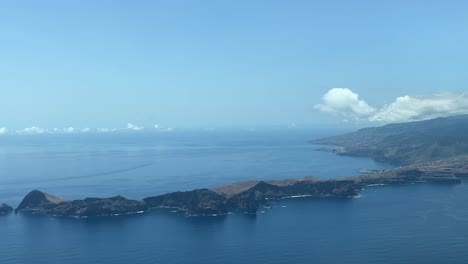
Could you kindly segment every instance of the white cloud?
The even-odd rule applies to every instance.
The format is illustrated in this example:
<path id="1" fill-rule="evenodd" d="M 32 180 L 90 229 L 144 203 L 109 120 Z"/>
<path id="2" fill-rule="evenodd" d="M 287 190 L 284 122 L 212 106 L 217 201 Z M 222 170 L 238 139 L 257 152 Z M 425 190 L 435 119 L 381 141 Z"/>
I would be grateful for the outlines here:
<path id="1" fill-rule="evenodd" d="M 373 107 L 369 106 L 364 100 L 359 99 L 359 95 L 351 90 L 347 88 L 333 88 L 326 93 L 322 98 L 322 104 L 315 105 L 315 109 L 320 111 L 334 115 L 340 115 L 346 118 L 352 118 L 356 120 L 366 119 L 376 111 Z"/>
<path id="2" fill-rule="evenodd" d="M 405 122 L 423 120 L 460 114 L 468 114 L 468 97 L 464 94 L 447 93 L 418 97 L 405 96 L 399 97 L 392 103 L 384 106 L 379 109 L 376 109 L 368 105 L 364 100 L 360 100 L 358 95 L 349 89 L 345 88 L 333 88 L 322 97 L 322 104 L 316 105 L 314 109 L 327 113 L 344 117 L 347 120 L 377 122 L 386 123 Z"/>
<path id="3" fill-rule="evenodd" d="M 42 134 L 46 132 L 47 132 L 47 130 L 39 127 L 33 126 L 34 127 L 25 128 L 21 130 L 19 130 L 15 131 L 19 134 Z"/>
<path id="4" fill-rule="evenodd" d="M 95 130 L 99 133 L 105 133 L 112 132 L 111 129 L 107 128 L 98 128 Z"/>
<path id="5" fill-rule="evenodd" d="M 131 123 L 128 123 L 127 125 L 127 129 L 131 130 L 140 131 L 144 129 L 144 127 L 138 126 Z"/>
<path id="6" fill-rule="evenodd" d="M 65 133 L 73 133 L 77 131 L 76 129 L 72 127 L 67 127 L 69 128 L 66 128 L 62 131 Z"/>
<path id="7" fill-rule="evenodd" d="M 155 125 L 154 126 L 155 129 L 159 129 L 159 125 L 157 124 Z"/>
<path id="8" fill-rule="evenodd" d="M 121 131 L 122 132 L 130 130 L 133 131 L 140 131 L 145 128 L 129 123 L 126 129 L 106 128 L 77 128 L 73 127 L 59 128 L 45 128 L 34 126 L 22 129 L 16 130 L 9 130 L 4 127 L 0 127 L 0 135 L 5 134 L 16 134 L 20 135 L 41 134 L 68 134 L 91 133 L 109 133 Z M 173 129 L 168 129 L 171 130 Z"/>
<path id="9" fill-rule="evenodd" d="M 468 113 L 468 97 L 463 94 L 454 94 L 448 93 L 446 94 L 438 94 L 422 97 L 413 97 L 407 96 L 398 97 L 395 102 L 384 106 L 379 111 L 369 118 L 369 121 L 377 121 L 386 123 L 401 122 L 413 121 L 429 119 L 446 116 Z"/>

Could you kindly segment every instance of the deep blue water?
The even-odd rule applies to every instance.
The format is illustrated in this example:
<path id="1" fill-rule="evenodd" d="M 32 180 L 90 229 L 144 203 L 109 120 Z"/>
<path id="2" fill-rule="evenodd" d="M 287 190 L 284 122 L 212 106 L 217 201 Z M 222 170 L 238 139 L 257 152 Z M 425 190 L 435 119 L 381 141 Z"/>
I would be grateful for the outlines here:
<path id="1" fill-rule="evenodd" d="M 0 263 L 256 263 L 468 263 L 468 186 L 464 183 L 457 185 L 420 184 L 397 186 L 367 187 L 360 198 L 290 199 L 277 201 L 271 209 L 267 209 L 255 216 L 236 212 L 224 217 L 188 217 L 165 210 L 156 210 L 139 215 L 82 219 L 73 219 L 21 214 L 0 217 Z M 11 137 L 0 138 L 0 201 L 17 205 L 29 189 L 36 188 L 68 198 L 121 194 L 135 199 L 170 191 L 214 186 L 237 180 L 301 177 L 307 175 L 325 178 L 355 175 L 357 168 L 372 169 L 387 166 L 369 160 L 336 156 L 332 154 L 313 151 L 317 147 L 307 144 L 307 140 L 322 135 L 307 131 L 265 133 L 223 133 L 130 135 Z"/>

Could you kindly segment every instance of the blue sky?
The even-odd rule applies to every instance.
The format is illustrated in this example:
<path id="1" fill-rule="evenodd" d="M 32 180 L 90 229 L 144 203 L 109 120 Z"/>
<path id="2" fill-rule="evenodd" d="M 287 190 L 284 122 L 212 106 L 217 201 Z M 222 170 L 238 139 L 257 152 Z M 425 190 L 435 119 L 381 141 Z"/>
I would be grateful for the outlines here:
<path id="1" fill-rule="evenodd" d="M 467 90 L 468 30 L 468 1 L 331 1 L 0 1 L 0 126 L 15 129 L 34 126 L 47 127 L 126 127 L 129 122 L 142 126 L 160 125 L 185 128 L 286 126 L 292 123 L 308 126 L 340 126 L 352 124 L 319 111 L 317 107 L 323 95 L 335 87 L 347 87 L 375 109 L 392 103 L 400 96 L 429 97 L 436 93 L 458 93 Z"/>

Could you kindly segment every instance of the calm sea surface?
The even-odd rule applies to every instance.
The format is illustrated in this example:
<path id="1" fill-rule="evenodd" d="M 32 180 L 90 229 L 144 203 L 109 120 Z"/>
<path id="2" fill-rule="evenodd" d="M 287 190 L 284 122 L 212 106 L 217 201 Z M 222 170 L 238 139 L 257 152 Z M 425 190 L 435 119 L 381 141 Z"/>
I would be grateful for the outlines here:
<path id="1" fill-rule="evenodd" d="M 266 263 L 468 263 L 468 186 L 464 183 L 456 185 L 417 184 L 413 185 L 370 187 L 363 191 L 360 198 L 290 199 L 277 201 L 271 209 L 265 209 L 256 216 L 236 212 L 225 217 L 188 217 L 165 210 L 156 210 L 140 215 L 83 219 L 73 219 L 21 214 L 0 217 L 0 263 Z M 318 147 L 307 144 L 307 140 L 326 135 L 330 132 L 299 131 L 255 132 L 220 132 L 140 134 L 9 136 L 0 137 L 0 200 L 16 207 L 26 193 L 35 188 L 66 198 L 102 197 L 120 194 L 130 198 L 142 198 L 167 192 L 217 186 L 228 182 L 255 179 L 277 179 L 313 176 L 321 179 L 356 175 L 358 169 L 373 169 L 390 167 L 364 158 L 339 157 L 332 154 L 314 151 Z"/>

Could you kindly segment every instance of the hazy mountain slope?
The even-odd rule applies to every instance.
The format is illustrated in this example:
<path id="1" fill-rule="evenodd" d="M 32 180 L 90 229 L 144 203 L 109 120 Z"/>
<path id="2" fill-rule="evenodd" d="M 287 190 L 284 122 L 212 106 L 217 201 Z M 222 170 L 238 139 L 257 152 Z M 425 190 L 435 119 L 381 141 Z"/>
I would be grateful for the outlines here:
<path id="1" fill-rule="evenodd" d="M 460 115 L 423 121 L 404 123 L 391 124 L 380 127 L 369 128 L 365 128 L 355 132 L 311 141 L 311 143 L 318 144 L 333 145 L 341 147 L 334 150 L 337 154 L 356 156 L 367 156 L 380 161 L 384 161 L 399 164 L 410 164 L 442 159 L 468 153 L 468 115 Z"/>

